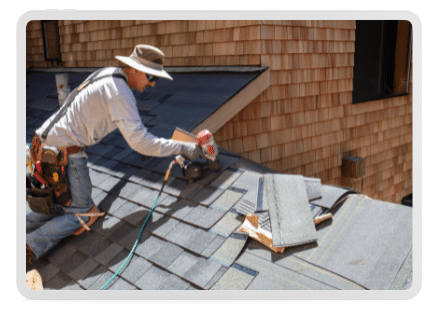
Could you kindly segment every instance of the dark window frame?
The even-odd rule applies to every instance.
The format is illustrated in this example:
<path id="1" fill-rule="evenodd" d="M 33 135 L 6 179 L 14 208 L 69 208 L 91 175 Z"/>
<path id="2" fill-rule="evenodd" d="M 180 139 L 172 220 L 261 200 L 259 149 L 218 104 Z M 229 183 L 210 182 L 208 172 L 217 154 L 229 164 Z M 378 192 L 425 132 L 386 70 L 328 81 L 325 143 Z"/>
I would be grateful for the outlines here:
<path id="1" fill-rule="evenodd" d="M 406 22 L 408 22 L 407 37 L 400 37 L 400 41 L 397 40 L 397 32 L 403 25 L 398 21 L 372 20 L 374 21 L 356 21 L 356 34 L 353 85 L 353 104 L 390 98 L 409 95 L 412 54 L 412 25 L 407 21 L 403 21 L 406 33 Z M 398 75 L 401 67 L 403 74 L 401 79 L 396 80 L 396 69 Z M 406 63 L 400 62 L 396 63 L 396 58 L 401 57 Z M 402 54 L 398 49 L 402 48 Z"/>
<path id="2" fill-rule="evenodd" d="M 59 31 L 58 22 L 57 20 L 41 20 L 41 25 L 43 41 L 44 52 L 44 56 L 46 61 L 56 61 L 60 62 L 61 60 L 60 39 Z M 47 23 L 56 23 L 55 31 L 56 41 L 56 47 L 58 56 L 57 58 L 49 57 L 49 55 L 48 42 L 46 38 L 45 25 Z"/>

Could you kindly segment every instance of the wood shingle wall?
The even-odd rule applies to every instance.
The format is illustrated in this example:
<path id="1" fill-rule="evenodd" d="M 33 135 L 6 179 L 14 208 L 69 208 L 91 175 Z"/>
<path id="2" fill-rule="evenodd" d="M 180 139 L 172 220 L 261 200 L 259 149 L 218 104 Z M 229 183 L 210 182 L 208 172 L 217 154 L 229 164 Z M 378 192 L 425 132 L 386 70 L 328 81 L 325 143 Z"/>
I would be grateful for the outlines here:
<path id="1" fill-rule="evenodd" d="M 280 172 L 321 178 L 322 183 L 352 187 L 373 198 L 400 203 L 402 198 L 412 192 L 412 82 L 410 95 L 352 105 L 353 76 L 355 37 L 355 21 L 59 21 L 62 61 L 62 67 L 90 67 L 121 66 L 114 56 L 131 54 L 134 46 L 141 43 L 159 47 L 166 55 L 164 66 L 269 66 L 271 86 L 255 99 L 214 134 L 219 145 L 229 150 L 240 154 Z M 27 67 L 52 67 L 44 58 L 40 21 L 31 21 L 27 29 Z M 359 179 L 346 179 L 341 177 L 341 158 L 348 155 L 364 157 L 366 176 Z"/>

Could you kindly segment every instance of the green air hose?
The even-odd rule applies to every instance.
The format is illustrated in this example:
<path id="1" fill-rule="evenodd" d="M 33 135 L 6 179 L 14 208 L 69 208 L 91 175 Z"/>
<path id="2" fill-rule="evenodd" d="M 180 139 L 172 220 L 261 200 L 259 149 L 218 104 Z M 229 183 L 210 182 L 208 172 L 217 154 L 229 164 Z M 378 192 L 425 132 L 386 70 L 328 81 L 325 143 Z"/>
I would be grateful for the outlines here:
<path id="1" fill-rule="evenodd" d="M 145 219 L 140 231 L 134 244 L 134 245 L 125 261 L 122 265 L 117 271 L 100 289 L 100 290 L 104 290 L 109 284 L 124 268 L 131 258 L 139 242 L 141 236 L 143 232 L 145 226 L 150 216 L 154 210 L 163 190 L 165 184 L 169 176 L 172 166 L 176 163 L 173 160 L 170 164 L 168 169 L 165 175 L 161 189 L 152 207 L 152 208 Z"/>

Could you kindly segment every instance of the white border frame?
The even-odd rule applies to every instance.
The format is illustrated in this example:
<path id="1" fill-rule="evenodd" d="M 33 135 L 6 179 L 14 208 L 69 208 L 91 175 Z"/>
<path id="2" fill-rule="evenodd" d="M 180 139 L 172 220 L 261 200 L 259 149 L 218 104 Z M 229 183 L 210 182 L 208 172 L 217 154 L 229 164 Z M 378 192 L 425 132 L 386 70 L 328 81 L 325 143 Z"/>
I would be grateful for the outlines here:
<path id="1" fill-rule="evenodd" d="M 411 299 L 419 293 L 422 283 L 422 230 L 422 131 L 421 127 L 422 99 L 421 89 L 422 83 L 422 27 L 419 18 L 411 12 L 407 11 L 184 11 L 184 15 L 179 11 L 101 11 L 47 10 L 45 11 L 30 11 L 21 16 L 17 24 L 17 151 L 17 208 L 25 207 L 25 193 L 24 188 L 19 188 L 25 184 L 25 167 L 20 165 L 25 163 L 25 152 L 24 144 L 19 144 L 25 141 L 26 97 L 24 85 L 26 76 L 26 24 L 32 20 L 134 20 L 157 19 L 168 20 L 172 19 L 187 20 L 328 20 L 358 20 L 362 19 L 375 20 L 386 19 L 409 20 L 413 28 L 413 70 L 411 74 L 416 79 L 413 83 L 413 138 L 413 191 L 415 195 L 415 208 L 413 212 L 413 283 L 410 289 L 406 290 L 332 291 L 274 291 L 270 290 L 254 291 L 106 291 L 35 291 L 29 290 L 25 283 L 25 259 L 24 254 L 25 232 L 25 211 L 17 209 L 17 238 L 16 251 L 17 263 L 16 283 L 20 294 L 29 299 L 58 299 L 147 300 L 221 300 L 225 299 L 234 300 L 251 300 L 330 299 L 358 299 L 362 300 L 375 299 L 383 300 L 390 299 Z"/>

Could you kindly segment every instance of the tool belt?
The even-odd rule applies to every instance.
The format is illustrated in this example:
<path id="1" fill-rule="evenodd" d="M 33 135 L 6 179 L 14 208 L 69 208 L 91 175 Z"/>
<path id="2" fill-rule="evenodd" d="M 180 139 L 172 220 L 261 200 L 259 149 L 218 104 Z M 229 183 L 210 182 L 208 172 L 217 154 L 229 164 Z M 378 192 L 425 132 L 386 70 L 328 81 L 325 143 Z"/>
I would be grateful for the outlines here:
<path id="1" fill-rule="evenodd" d="M 30 150 L 30 156 L 31 162 L 35 167 L 32 174 L 26 177 L 26 199 L 31 209 L 36 212 L 46 214 L 53 214 L 54 204 L 57 203 L 68 207 L 71 203 L 70 191 L 66 173 L 68 162 L 68 155 L 79 152 L 83 149 L 77 146 L 63 148 L 59 148 L 47 146 L 42 143 L 40 137 L 36 134 L 32 141 L 32 146 Z"/>
<path id="2" fill-rule="evenodd" d="M 61 148 L 46 146 L 40 139 L 45 140 L 50 130 L 62 116 L 75 98 L 77 94 L 87 86 L 95 81 L 109 77 L 124 79 L 127 83 L 125 76 L 120 74 L 110 74 L 97 77 L 104 69 L 100 69 L 92 74 L 78 87 L 72 92 L 68 96 L 61 108 L 56 114 L 53 119 L 41 135 L 41 138 L 36 133 L 33 139 L 30 151 L 31 168 L 32 176 L 26 177 L 27 181 L 26 195 L 30 208 L 34 211 L 47 214 L 53 214 L 54 203 L 58 203 L 64 206 L 69 206 L 71 203 L 70 189 L 65 175 L 68 163 L 68 155 L 80 152 L 83 148 L 76 146 Z M 35 170 L 32 169 L 35 164 Z M 44 188 L 38 188 L 44 185 Z"/>

